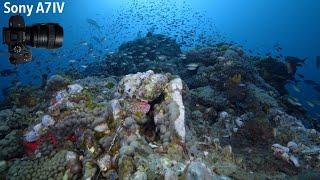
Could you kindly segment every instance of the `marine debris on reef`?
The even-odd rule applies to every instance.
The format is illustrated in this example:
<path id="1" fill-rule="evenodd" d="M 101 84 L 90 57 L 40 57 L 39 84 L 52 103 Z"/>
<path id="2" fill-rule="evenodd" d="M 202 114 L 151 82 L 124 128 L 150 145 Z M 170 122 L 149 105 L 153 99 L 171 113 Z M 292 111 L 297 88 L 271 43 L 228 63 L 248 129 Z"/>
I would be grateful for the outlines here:
<path id="1" fill-rule="evenodd" d="M 271 58 L 263 59 L 247 55 L 242 49 L 232 44 L 222 43 L 205 47 L 200 47 L 183 53 L 175 40 L 163 35 L 148 33 L 146 37 L 131 41 L 120 46 L 118 51 L 110 54 L 101 62 L 89 64 L 79 79 L 73 79 L 67 76 L 56 75 L 48 78 L 43 88 L 16 86 L 9 89 L 7 97 L 11 103 L 9 107 L 0 111 L 0 179 L 156 179 L 286 179 L 290 177 L 305 178 L 319 177 L 320 167 L 320 134 L 308 119 L 302 106 L 292 97 L 288 96 L 284 89 L 285 83 L 295 77 L 294 71 L 288 72 L 286 63 Z"/>

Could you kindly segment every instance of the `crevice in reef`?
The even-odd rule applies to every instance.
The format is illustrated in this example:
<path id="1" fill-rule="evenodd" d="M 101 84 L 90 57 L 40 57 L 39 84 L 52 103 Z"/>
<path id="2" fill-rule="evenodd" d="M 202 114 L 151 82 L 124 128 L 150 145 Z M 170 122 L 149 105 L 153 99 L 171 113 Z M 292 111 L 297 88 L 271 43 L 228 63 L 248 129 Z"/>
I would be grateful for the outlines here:
<path id="1" fill-rule="evenodd" d="M 148 113 L 146 114 L 147 116 L 146 118 L 148 119 L 147 123 L 143 126 L 141 126 L 141 132 L 145 135 L 147 140 L 150 141 L 156 141 L 160 140 L 160 138 L 159 131 L 156 131 L 156 126 L 154 122 L 154 115 L 155 105 L 157 105 L 161 103 L 164 99 L 164 95 L 162 92 L 156 99 L 150 102 L 149 101 L 150 107 L 150 109 Z"/>
<path id="2" fill-rule="evenodd" d="M 165 98 L 163 93 L 161 93 L 156 99 L 150 102 L 149 103 L 151 107 L 150 106 L 150 110 L 147 114 L 148 117 L 152 117 L 154 116 L 153 112 L 154 112 L 155 105 L 160 104 L 164 99 Z"/>
<path id="3" fill-rule="evenodd" d="M 141 126 L 141 133 L 145 136 L 146 140 L 150 142 L 158 140 L 159 138 L 158 132 L 155 131 L 156 127 L 155 122 L 154 124 L 153 118 L 152 118 L 148 116 L 148 121 L 145 125 Z"/>

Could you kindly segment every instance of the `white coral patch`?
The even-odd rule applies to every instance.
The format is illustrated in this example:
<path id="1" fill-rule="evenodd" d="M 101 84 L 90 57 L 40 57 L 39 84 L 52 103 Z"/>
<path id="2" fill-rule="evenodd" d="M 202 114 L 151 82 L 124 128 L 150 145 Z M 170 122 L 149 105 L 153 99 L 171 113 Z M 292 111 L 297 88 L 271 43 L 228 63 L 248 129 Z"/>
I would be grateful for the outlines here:
<path id="1" fill-rule="evenodd" d="M 57 103 L 58 104 L 62 102 L 67 95 L 67 92 L 64 90 L 60 90 L 62 91 L 58 91 L 55 97 L 55 99 Z"/>
<path id="2" fill-rule="evenodd" d="M 220 113 L 219 116 L 220 119 L 225 119 L 229 117 L 229 114 L 226 112 L 224 111 Z"/>
<path id="3" fill-rule="evenodd" d="M 67 161 L 68 162 L 72 162 L 77 160 L 77 154 L 75 152 L 71 151 L 67 151 L 65 157 Z"/>
<path id="4" fill-rule="evenodd" d="M 179 109 L 179 114 L 178 118 L 174 121 L 175 129 L 177 133 L 180 137 L 183 143 L 184 141 L 185 143 L 185 137 L 186 133 L 185 128 L 185 108 L 183 104 L 183 100 L 182 97 L 181 92 L 183 88 L 182 80 L 180 78 L 176 78 L 170 82 L 170 86 L 172 91 L 171 94 L 172 101 L 176 103 L 178 105 Z"/>
<path id="5" fill-rule="evenodd" d="M 83 89 L 83 87 L 81 85 L 77 84 L 71 84 L 73 85 L 68 85 L 68 93 L 71 94 L 75 94 L 80 93 Z"/>
<path id="6" fill-rule="evenodd" d="M 289 159 L 290 162 L 296 167 L 300 167 L 299 161 L 298 158 L 292 155 L 291 155 Z"/>
<path id="7" fill-rule="evenodd" d="M 38 135 L 43 128 L 43 125 L 40 123 L 39 123 L 34 126 L 33 127 L 33 131 L 35 131 Z"/>
<path id="8" fill-rule="evenodd" d="M 94 130 L 97 132 L 104 132 L 108 130 L 108 126 L 107 123 L 103 123 L 101 124 L 100 124 L 94 127 Z"/>
<path id="9" fill-rule="evenodd" d="M 54 119 L 49 115 L 44 115 L 42 118 L 41 123 L 43 126 L 48 127 L 54 125 L 55 123 Z"/>
<path id="10" fill-rule="evenodd" d="M 97 160 L 97 163 L 101 171 L 107 171 L 111 166 L 111 159 L 110 155 L 107 154 L 101 157 L 101 158 Z"/>
<path id="11" fill-rule="evenodd" d="M 25 134 L 24 135 L 24 140 L 27 142 L 33 142 L 37 140 L 38 140 L 39 136 L 39 134 L 33 130 L 30 131 L 29 131 Z"/>
<path id="12" fill-rule="evenodd" d="M 285 153 L 289 153 L 290 149 L 287 147 L 285 147 L 279 144 L 273 144 L 271 148 L 272 148 L 273 151 L 277 151 Z"/>
<path id="13" fill-rule="evenodd" d="M 141 85 L 142 81 L 148 77 L 154 74 L 155 73 L 151 70 L 148 71 L 143 73 L 140 72 L 136 74 L 131 74 L 124 76 L 124 77 L 119 84 L 120 86 L 118 87 L 122 88 L 124 94 L 129 97 L 132 98 L 134 94 L 135 96 L 139 90 L 138 90 Z"/>
<path id="14" fill-rule="evenodd" d="M 120 118 L 120 104 L 118 100 L 112 100 L 110 106 L 111 104 L 111 109 L 113 116 L 113 117 L 115 120 Z"/>

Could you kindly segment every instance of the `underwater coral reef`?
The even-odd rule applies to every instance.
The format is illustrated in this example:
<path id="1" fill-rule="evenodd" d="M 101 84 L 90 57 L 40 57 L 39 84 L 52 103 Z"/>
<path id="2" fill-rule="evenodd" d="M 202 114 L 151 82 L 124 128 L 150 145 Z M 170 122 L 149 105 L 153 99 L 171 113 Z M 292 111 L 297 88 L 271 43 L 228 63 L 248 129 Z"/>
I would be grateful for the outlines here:
<path id="1" fill-rule="evenodd" d="M 150 33 L 145 37 L 122 44 L 116 53 L 110 54 L 102 61 L 90 64 L 83 73 L 77 73 L 75 69 L 71 69 L 63 74 L 50 77 L 43 87 L 16 86 L 8 90 L 7 103 L 0 112 L 0 179 L 168 179 L 285 179 L 292 177 L 304 179 L 320 177 L 320 135 L 300 104 L 294 101 L 285 91 L 285 81 L 292 78 L 292 74 L 286 73 L 285 63 L 269 58 L 263 60 L 249 55 L 236 45 L 223 43 L 197 48 L 187 52 L 182 52 L 179 45 L 170 37 Z"/>

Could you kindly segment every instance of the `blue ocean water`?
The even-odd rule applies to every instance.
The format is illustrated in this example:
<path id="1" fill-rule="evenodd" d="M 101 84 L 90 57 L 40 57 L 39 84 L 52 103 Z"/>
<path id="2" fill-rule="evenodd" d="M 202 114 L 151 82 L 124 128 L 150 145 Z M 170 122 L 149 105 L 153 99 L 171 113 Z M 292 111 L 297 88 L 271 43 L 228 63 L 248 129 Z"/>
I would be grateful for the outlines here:
<path id="1" fill-rule="evenodd" d="M 272 0 L 253 1 L 249 0 L 171 0 L 97 0 L 93 1 L 81 0 L 70 0 L 66 2 L 63 14 L 32 14 L 31 18 L 22 13 L 27 24 L 42 22 L 59 22 L 64 28 L 64 43 L 62 48 L 57 50 L 32 49 L 35 60 L 27 64 L 15 66 L 10 64 L 6 56 L 1 54 L 0 70 L 16 68 L 18 74 L 6 77 L 0 77 L 1 82 L 0 88 L 4 89 L 11 86 L 11 82 L 16 80 L 24 84 L 39 84 L 41 80 L 41 75 L 46 73 L 50 76 L 61 72 L 70 66 L 69 60 L 77 60 L 76 67 L 80 69 L 86 67 L 89 63 L 101 60 L 105 53 L 114 52 L 121 43 L 143 36 L 149 31 L 160 33 L 175 37 L 181 43 L 184 50 L 190 49 L 203 42 L 203 38 L 218 42 L 234 42 L 243 46 L 246 51 L 255 55 L 260 54 L 264 57 L 266 53 L 271 53 L 275 56 L 279 54 L 307 58 L 305 65 L 297 70 L 299 74 L 303 74 L 305 78 L 320 83 L 320 70 L 315 68 L 315 57 L 320 55 L 320 16 L 319 12 L 320 6 L 320 1 L 312 0 L 284 0 L 280 1 Z M 291 95 L 299 99 L 306 109 L 313 115 L 320 110 L 320 106 L 310 107 L 307 102 L 320 97 L 320 92 L 316 91 L 306 84 L 300 82 L 299 87 L 302 91 L 296 92 L 289 83 L 287 87 Z M 1 26 L 7 26 L 7 20 L 13 14 L 5 14 L 1 12 Z M 80 44 L 84 42 L 91 44 L 93 53 L 88 54 Z M 11 2 L 17 4 L 35 4 L 39 1 L 21 0 Z M 0 51 L 5 52 L 8 48 L 1 43 Z M 274 46 L 279 46 L 283 49 L 278 53 Z M 101 44 L 95 40 L 105 38 Z M 90 19 L 97 23 L 97 29 Z M 0 99 L 5 99 L 2 94 Z"/>

